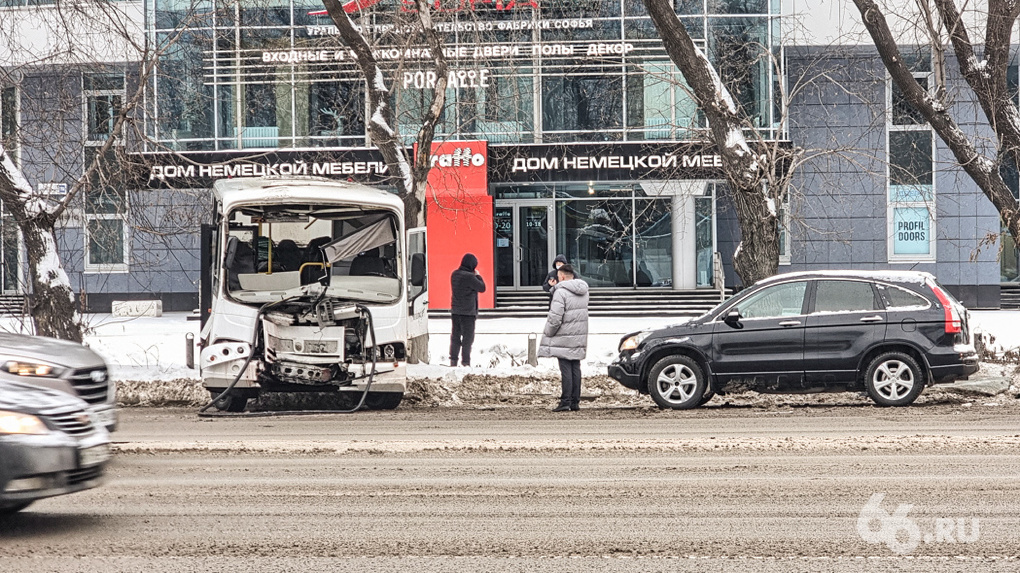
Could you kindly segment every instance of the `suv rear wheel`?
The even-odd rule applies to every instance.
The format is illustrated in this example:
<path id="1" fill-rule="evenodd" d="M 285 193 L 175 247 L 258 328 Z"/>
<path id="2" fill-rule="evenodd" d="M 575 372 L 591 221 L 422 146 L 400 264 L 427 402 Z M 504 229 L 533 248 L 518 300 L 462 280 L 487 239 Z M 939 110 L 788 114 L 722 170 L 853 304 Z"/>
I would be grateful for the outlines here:
<path id="1" fill-rule="evenodd" d="M 878 406 L 906 406 L 914 402 L 924 388 L 924 381 L 922 371 L 916 360 L 909 355 L 899 352 L 886 352 L 876 357 L 870 364 L 865 373 L 865 384 L 869 395 Z"/>
<path id="2" fill-rule="evenodd" d="M 665 357 L 656 362 L 649 372 L 647 384 L 649 393 L 657 405 L 663 409 L 691 409 L 701 404 L 706 392 L 706 381 L 704 373 L 696 361 L 686 356 L 679 355 Z"/>

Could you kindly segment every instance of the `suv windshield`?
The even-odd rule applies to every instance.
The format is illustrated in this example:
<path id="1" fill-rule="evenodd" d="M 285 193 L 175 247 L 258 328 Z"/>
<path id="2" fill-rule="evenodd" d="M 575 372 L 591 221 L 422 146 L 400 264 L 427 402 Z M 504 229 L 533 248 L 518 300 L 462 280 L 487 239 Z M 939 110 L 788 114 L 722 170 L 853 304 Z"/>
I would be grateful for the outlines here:
<path id="1" fill-rule="evenodd" d="M 368 211 L 352 206 L 273 205 L 240 208 L 227 215 L 227 238 L 223 256 L 229 294 L 239 302 L 260 304 L 300 294 L 305 285 L 318 283 L 328 271 L 330 276 L 327 294 L 332 297 L 371 302 L 392 302 L 399 297 L 401 288 L 397 220 L 393 213 L 379 210 Z"/>

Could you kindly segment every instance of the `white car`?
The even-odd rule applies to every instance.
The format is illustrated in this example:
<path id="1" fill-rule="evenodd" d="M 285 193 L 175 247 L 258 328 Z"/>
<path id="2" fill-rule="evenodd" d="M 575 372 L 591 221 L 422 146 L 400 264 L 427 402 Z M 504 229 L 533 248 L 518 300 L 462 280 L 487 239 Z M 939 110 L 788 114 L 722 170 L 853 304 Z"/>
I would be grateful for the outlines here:
<path id="1" fill-rule="evenodd" d="M 91 349 L 81 344 L 51 338 L 0 332 L 0 380 L 22 383 L 62 391 L 86 401 L 94 422 L 112 432 L 117 427 L 116 386 L 109 378 L 107 367 L 103 359 Z"/>

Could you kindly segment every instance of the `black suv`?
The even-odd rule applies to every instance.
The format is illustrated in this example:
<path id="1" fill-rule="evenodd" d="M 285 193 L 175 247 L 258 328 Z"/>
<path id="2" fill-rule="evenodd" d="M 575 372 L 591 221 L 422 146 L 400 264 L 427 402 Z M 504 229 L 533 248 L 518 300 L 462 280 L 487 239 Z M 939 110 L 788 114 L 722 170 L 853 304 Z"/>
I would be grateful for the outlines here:
<path id="1" fill-rule="evenodd" d="M 627 387 L 649 394 L 660 408 L 689 409 L 705 403 L 715 395 L 752 390 L 765 393 L 804 393 L 864 391 L 880 406 L 909 406 L 926 386 L 964 379 L 978 370 L 978 357 L 971 342 L 966 309 L 927 272 L 894 272 L 827 271 L 783 274 L 759 282 L 689 323 L 627 335 L 621 340 L 619 357 L 608 367 L 609 375 Z"/>

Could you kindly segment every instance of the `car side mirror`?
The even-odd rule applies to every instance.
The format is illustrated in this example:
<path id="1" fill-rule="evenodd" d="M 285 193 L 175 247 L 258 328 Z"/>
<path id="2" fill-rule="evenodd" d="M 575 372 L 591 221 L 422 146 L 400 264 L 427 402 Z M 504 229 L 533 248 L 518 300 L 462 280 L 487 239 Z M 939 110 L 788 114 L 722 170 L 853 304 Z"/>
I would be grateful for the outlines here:
<path id="1" fill-rule="evenodd" d="M 414 253 L 411 255 L 410 268 L 410 285 L 417 287 L 421 287 L 425 285 L 426 268 L 425 253 Z"/>
<path id="2" fill-rule="evenodd" d="M 742 317 L 740 313 L 739 309 L 733 309 L 727 313 L 724 319 L 724 322 L 729 325 L 733 326 L 737 325 Z"/>

